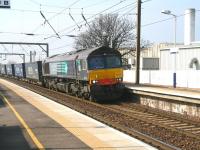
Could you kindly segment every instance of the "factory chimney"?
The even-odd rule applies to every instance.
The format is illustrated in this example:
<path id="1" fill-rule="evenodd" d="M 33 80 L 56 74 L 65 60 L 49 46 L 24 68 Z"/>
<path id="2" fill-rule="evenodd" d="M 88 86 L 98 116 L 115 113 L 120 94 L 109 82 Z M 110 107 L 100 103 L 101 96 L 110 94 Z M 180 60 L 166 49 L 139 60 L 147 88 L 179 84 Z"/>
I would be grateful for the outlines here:
<path id="1" fill-rule="evenodd" d="M 185 10 L 185 21 L 184 25 L 185 23 L 184 28 L 184 45 L 190 45 L 192 41 L 193 43 L 195 40 L 195 10 L 194 8 L 190 8 L 190 9 Z"/>

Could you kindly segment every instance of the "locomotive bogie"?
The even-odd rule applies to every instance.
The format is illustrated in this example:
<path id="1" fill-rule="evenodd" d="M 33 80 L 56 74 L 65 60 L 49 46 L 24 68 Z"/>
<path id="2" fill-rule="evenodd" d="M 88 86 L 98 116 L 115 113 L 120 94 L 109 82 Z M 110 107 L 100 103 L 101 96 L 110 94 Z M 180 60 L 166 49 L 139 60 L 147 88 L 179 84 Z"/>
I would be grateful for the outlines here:
<path id="1" fill-rule="evenodd" d="M 77 82 L 77 80 L 73 79 L 60 78 L 54 77 L 46 77 L 48 76 L 44 77 L 44 86 L 45 84 L 47 88 L 60 91 L 63 92 L 73 95 L 77 95 L 75 96 L 82 97 L 84 95 L 88 95 L 89 91 L 89 86 L 86 81 L 81 81 Z"/>

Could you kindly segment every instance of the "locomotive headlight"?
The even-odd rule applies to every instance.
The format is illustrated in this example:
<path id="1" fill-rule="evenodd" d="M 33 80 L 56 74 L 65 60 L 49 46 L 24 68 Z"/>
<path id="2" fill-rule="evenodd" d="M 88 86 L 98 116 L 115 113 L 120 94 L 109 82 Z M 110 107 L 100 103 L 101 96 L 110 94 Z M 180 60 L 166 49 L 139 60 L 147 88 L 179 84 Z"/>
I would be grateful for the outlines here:
<path id="1" fill-rule="evenodd" d="M 93 84 L 97 83 L 97 80 L 93 80 L 92 82 Z"/>
<path id="2" fill-rule="evenodd" d="M 118 79 L 116 80 L 121 82 L 122 80 L 122 78 L 116 78 Z"/>

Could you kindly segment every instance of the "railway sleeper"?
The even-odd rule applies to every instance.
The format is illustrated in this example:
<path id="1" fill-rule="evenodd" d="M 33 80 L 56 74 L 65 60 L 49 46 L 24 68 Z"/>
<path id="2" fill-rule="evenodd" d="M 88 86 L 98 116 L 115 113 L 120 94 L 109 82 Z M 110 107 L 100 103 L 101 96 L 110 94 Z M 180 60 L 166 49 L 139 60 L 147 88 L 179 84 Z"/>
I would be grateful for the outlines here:
<path id="1" fill-rule="evenodd" d="M 183 124 L 170 125 L 172 127 L 179 127 L 189 125 L 185 123 L 181 123 Z"/>
<path id="2" fill-rule="evenodd" d="M 170 122 L 174 122 L 176 120 L 172 120 L 166 119 L 167 120 L 159 121 L 159 123 L 164 123 L 162 124 Z"/>
<path id="3" fill-rule="evenodd" d="M 191 133 L 195 134 L 199 134 L 200 132 L 200 131 L 195 131 Z"/>
<path id="4" fill-rule="evenodd" d="M 176 127 L 178 129 L 184 129 L 182 130 L 189 128 L 196 127 L 193 125 L 188 125 L 188 126 Z"/>
<path id="5" fill-rule="evenodd" d="M 174 125 L 181 122 L 176 121 L 173 121 L 171 122 L 167 122 L 163 124 L 168 125 Z"/>
<path id="6" fill-rule="evenodd" d="M 194 127 L 196 128 L 186 129 L 185 130 L 185 131 L 189 130 L 192 131 L 199 130 L 200 132 L 200 127 Z"/>

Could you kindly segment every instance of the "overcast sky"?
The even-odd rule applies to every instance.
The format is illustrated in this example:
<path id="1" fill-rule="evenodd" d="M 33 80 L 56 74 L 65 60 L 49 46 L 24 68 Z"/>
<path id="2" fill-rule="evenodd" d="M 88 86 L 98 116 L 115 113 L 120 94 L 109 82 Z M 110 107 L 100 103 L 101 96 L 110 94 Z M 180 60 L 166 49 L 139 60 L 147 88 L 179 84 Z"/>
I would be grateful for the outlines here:
<path id="1" fill-rule="evenodd" d="M 126 16 L 135 21 L 136 15 L 136 0 L 62 0 L 11 0 L 11 9 L 0 9 L 0 41 L 34 42 L 40 42 L 49 43 L 50 49 L 50 55 L 61 53 L 73 50 L 73 46 L 74 38 L 65 36 L 68 35 L 77 35 L 85 30 L 85 22 L 81 16 L 82 12 L 89 22 L 100 14 L 111 13 L 118 13 L 122 17 Z M 173 28 L 173 17 L 166 15 L 160 13 L 164 9 L 171 10 L 174 15 L 181 16 L 177 18 L 177 42 L 183 42 L 184 30 L 184 16 L 182 16 L 187 8 L 196 8 L 196 40 L 200 41 L 200 1 L 198 0 L 143 0 L 142 9 L 142 38 L 151 42 L 157 43 L 162 42 L 173 42 L 174 31 Z M 13 52 L 26 53 L 31 50 L 37 50 L 39 47 L 31 46 L 32 47 L 24 46 L 0 46 L 0 52 Z M 43 13 L 55 30 L 61 36 L 61 40 L 55 36 L 54 32 L 46 22 L 44 25 L 44 18 L 41 16 L 40 11 Z M 26 35 L 28 33 L 34 34 L 34 36 Z M 170 18 L 172 18 L 166 21 L 161 21 Z M 74 18 L 72 19 L 69 14 Z"/>

